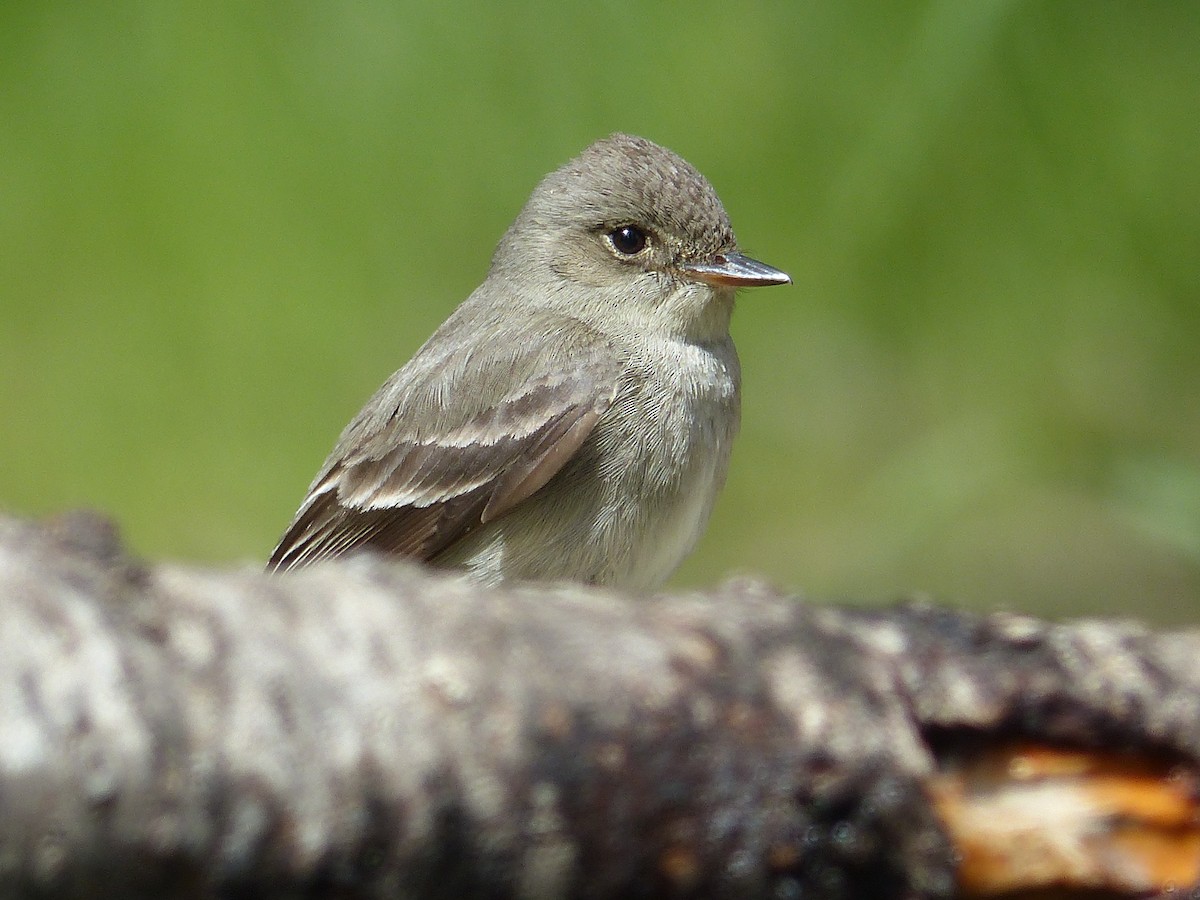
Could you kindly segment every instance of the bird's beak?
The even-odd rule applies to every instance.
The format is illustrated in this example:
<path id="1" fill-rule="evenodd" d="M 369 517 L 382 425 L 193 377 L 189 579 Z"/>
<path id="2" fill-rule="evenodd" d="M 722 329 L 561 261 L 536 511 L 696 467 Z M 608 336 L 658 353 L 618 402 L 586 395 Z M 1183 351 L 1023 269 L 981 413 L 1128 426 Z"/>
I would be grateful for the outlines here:
<path id="1" fill-rule="evenodd" d="M 680 267 L 685 277 L 717 287 L 750 287 L 776 285 L 790 283 L 791 277 L 780 270 L 737 252 L 719 253 L 706 261 L 686 263 Z"/>

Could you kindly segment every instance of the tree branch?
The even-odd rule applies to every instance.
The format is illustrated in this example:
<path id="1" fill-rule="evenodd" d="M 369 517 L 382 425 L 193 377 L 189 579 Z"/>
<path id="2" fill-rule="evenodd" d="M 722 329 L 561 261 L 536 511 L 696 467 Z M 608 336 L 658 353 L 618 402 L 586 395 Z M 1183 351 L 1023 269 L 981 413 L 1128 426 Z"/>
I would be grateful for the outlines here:
<path id="1" fill-rule="evenodd" d="M 1057 868 L 1008 883 L 972 880 L 968 820 L 981 785 L 1029 787 L 1019 771 L 998 777 L 983 760 L 1037 760 L 1036 784 L 1063 784 L 1062 759 L 1112 763 L 1123 786 L 1141 777 L 1183 799 L 1169 832 L 1188 840 L 1197 831 L 1194 775 L 1200 754 L 1200 632 L 1157 634 L 1132 624 L 1091 622 L 1059 626 L 1009 614 L 981 617 L 916 605 L 874 612 L 808 605 L 746 580 L 707 593 L 637 601 L 578 586 L 483 589 L 446 575 L 365 557 L 284 576 L 142 564 L 125 556 L 111 526 L 95 516 L 73 515 L 42 525 L 0 518 L 0 892 L 5 896 L 604 897 L 608 896 L 937 897 L 1051 886 L 1137 893 L 1165 888 L 1160 871 L 1142 860 L 1067 878 Z M 1117 815 L 1100 807 L 1083 829 L 1093 835 Z M 1138 818 L 1129 804 L 1117 810 L 1124 823 Z M 1171 878 L 1196 874 L 1180 863 Z"/>

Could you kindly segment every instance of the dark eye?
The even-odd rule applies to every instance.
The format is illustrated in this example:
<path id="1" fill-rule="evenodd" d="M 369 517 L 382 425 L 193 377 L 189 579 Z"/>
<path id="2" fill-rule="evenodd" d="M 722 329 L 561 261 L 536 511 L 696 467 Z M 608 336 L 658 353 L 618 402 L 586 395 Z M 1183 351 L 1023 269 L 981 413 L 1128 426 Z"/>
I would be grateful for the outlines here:
<path id="1" fill-rule="evenodd" d="M 647 247 L 648 239 L 645 231 L 634 225 L 622 225 L 609 232 L 608 237 L 614 248 L 620 254 L 631 256 L 638 254 Z"/>

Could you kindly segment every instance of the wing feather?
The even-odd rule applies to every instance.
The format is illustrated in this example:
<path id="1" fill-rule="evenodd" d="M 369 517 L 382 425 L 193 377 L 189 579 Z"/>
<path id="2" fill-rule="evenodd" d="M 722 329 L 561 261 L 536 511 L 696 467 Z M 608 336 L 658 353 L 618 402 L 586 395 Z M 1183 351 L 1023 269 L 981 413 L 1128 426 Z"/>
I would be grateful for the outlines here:
<path id="1" fill-rule="evenodd" d="M 418 377 L 402 369 L 348 428 L 271 557 L 268 569 L 283 570 L 366 548 L 428 561 L 473 529 L 498 518 L 546 485 L 579 449 L 616 396 L 619 374 L 616 357 L 604 343 L 592 342 L 563 366 L 539 358 L 511 357 L 503 362 L 525 376 L 489 403 L 458 391 L 436 372 L 423 383 L 405 385 Z M 439 411 L 443 424 L 431 429 L 425 421 L 419 430 L 411 413 L 416 403 L 404 393 L 408 386 L 448 405 Z M 384 417 L 370 412 L 378 400 L 396 397 L 396 411 Z M 476 404 L 464 414 L 453 408 L 455 403 Z"/>

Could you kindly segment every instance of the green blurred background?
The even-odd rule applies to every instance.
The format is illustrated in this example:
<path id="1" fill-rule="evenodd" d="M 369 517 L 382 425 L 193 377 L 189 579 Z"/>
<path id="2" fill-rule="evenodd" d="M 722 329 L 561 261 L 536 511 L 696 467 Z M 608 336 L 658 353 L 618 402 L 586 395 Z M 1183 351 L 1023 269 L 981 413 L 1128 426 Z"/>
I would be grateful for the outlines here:
<path id="1" fill-rule="evenodd" d="M 629 4 L 203 3 L 3 4 L 0 8 L 0 509 L 34 516 L 86 504 L 112 512 L 139 554 L 223 563 L 264 559 L 344 423 L 484 275 L 494 244 L 541 176 L 611 130 L 639 132 L 680 152 L 713 180 L 748 251 L 791 272 L 796 285 L 744 295 L 734 321 L 745 372 L 744 424 L 729 483 L 703 545 L 676 578 L 676 586 L 708 584 L 733 571 L 754 572 L 811 595 L 878 602 L 919 591 L 956 604 L 1053 614 L 1129 614 L 1160 622 L 1197 622 L 1200 608 L 1200 17 L 1194 4 L 961 2 Z"/>

